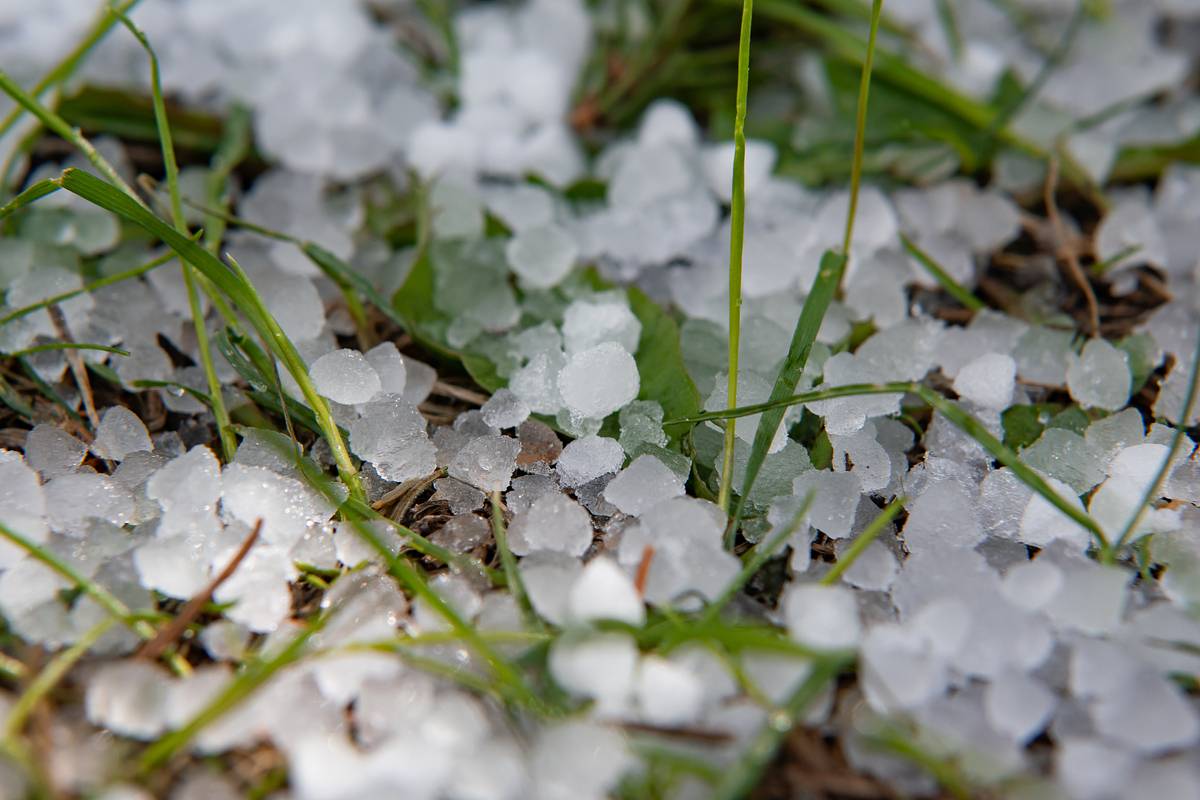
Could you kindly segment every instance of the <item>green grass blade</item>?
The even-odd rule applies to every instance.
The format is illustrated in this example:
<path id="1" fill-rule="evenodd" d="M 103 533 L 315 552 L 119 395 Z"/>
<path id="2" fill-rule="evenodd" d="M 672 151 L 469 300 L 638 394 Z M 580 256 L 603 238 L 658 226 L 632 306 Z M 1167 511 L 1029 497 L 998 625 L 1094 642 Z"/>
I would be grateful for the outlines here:
<path id="1" fill-rule="evenodd" d="M 73 350 L 86 350 L 106 352 L 128 357 L 131 353 L 118 347 L 89 343 L 65 342 L 52 342 L 26 348 L 22 350 L 6 354 L 9 358 L 21 358 L 38 353 L 50 351 Z"/>
<path id="2" fill-rule="evenodd" d="M 853 564 L 857 559 L 899 513 L 906 501 L 904 497 L 897 497 L 875 518 L 859 536 L 855 538 L 845 553 L 839 557 L 834 566 L 820 581 L 823 585 L 833 585 Z"/>
<path id="3" fill-rule="evenodd" d="M 993 435 L 976 419 L 956 404 L 934 391 L 918 384 L 911 390 L 933 407 L 957 427 L 969 435 L 995 459 L 1011 469 L 1018 478 L 1062 513 L 1087 530 L 1093 537 L 1101 553 L 1105 552 L 1109 546 L 1106 535 L 1098 523 L 1084 511 L 1066 501 L 1036 472 L 1025 464 L 1014 451 Z"/>
<path id="4" fill-rule="evenodd" d="M 234 260 L 227 266 L 190 238 L 171 227 L 133 199 L 98 178 L 80 170 L 69 169 L 59 178 L 64 188 L 98 206 L 110 211 L 139 226 L 169 246 L 185 261 L 193 265 L 225 295 L 239 307 L 263 338 L 269 342 L 272 350 L 299 385 L 306 401 L 317 417 L 323 434 L 328 441 L 342 479 L 357 498 L 365 496 L 353 461 L 326 402 L 317 393 L 308 374 L 307 367 L 295 347 L 268 311 L 263 300 Z"/>
<path id="5" fill-rule="evenodd" d="M 55 179 L 44 179 L 33 184 L 21 192 L 8 203 L 0 208 L 0 220 L 5 219 L 21 209 L 61 188 Z"/>
<path id="6" fill-rule="evenodd" d="M 882 0 L 873 0 L 868 37 L 862 68 L 857 102 L 855 132 L 852 161 L 850 195 L 842 249 L 842 254 L 849 259 L 861 181 L 869 91 L 879 25 L 882 9 Z"/>
<path id="7" fill-rule="evenodd" d="M 309 641 L 328 621 L 331 615 L 325 614 L 314 619 L 277 654 L 265 662 L 251 663 L 220 693 L 184 725 L 160 738 L 143 752 L 137 764 L 138 774 L 144 775 L 169 760 L 192 740 L 202 729 L 226 714 L 261 686 L 281 669 L 302 657 Z"/>
<path id="8" fill-rule="evenodd" d="M 37 676 L 22 693 L 10 710 L 3 727 L 3 739 L 11 740 L 20 735 L 29 717 L 39 702 L 60 683 L 67 673 L 87 652 L 118 621 L 113 616 L 102 620 L 83 634 L 78 641 L 58 654 Z"/>
<path id="9" fill-rule="evenodd" d="M 1016 453 L 988 431 L 984 425 L 956 404 L 920 383 L 897 382 L 881 384 L 858 384 L 842 386 L 795 395 L 780 401 L 774 401 L 722 411 L 715 411 L 689 418 L 669 421 L 663 425 L 681 425 L 749 415 L 798 404 L 845 397 L 881 394 L 911 393 L 917 395 L 927 404 L 943 414 L 946 419 L 972 437 L 993 458 L 1011 469 L 1018 478 L 1062 513 L 1090 532 L 1102 553 L 1108 546 L 1106 535 L 1097 522 L 1086 513 L 1060 497 L 1041 476 L 1025 464 Z"/>
<path id="10" fill-rule="evenodd" d="M 732 599 L 751 579 L 774 554 L 782 546 L 794 535 L 804 521 L 815 497 L 811 490 L 805 497 L 790 523 L 768 539 L 755 546 L 750 552 L 737 576 L 705 610 L 699 621 L 700 626 L 707 625 L 716 621 L 722 611 Z"/>
<path id="11" fill-rule="evenodd" d="M 745 124 L 748 100 L 749 62 L 753 0 L 743 0 L 739 41 L 734 131 L 734 150 L 730 228 L 730 255 L 728 273 L 729 308 L 728 313 L 728 352 L 727 407 L 736 407 L 737 389 L 739 370 L 742 273 L 745 223 L 745 167 L 746 147 Z M 723 510 L 728 511 L 731 492 L 734 455 L 736 439 L 735 420 L 730 420 L 724 435 L 723 467 L 717 502 Z"/>
<path id="12" fill-rule="evenodd" d="M 1173 434 L 1168 453 L 1150 485 L 1146 490 L 1138 506 L 1136 513 L 1130 518 L 1111 548 L 1103 552 L 1103 562 L 1110 563 L 1114 562 L 1122 548 L 1128 541 L 1153 501 L 1159 496 L 1163 484 L 1170 472 L 1175 458 L 1187 437 L 1188 422 L 1195 406 L 1198 386 L 1200 382 L 1200 337 L 1198 337 L 1189 375 L 1189 382 L 1180 416 L 1180 421 Z"/>
<path id="13" fill-rule="evenodd" d="M 530 601 L 518 568 L 516 559 L 508 544 L 507 532 L 504 519 L 500 492 L 493 492 L 490 496 L 492 529 L 496 544 L 496 548 L 499 553 L 507 585 L 511 591 L 526 624 L 530 627 L 536 629 L 540 627 L 540 623 Z"/>
<path id="14" fill-rule="evenodd" d="M 7 94 L 19 105 L 32 113 L 51 131 L 80 150 L 88 160 L 113 186 L 118 187 L 138 204 L 145 206 L 136 193 L 120 176 L 115 169 L 91 144 L 77 129 L 73 128 L 60 116 L 28 93 L 0 69 L 0 90 Z"/>
<path id="15" fill-rule="evenodd" d="M 61 293 L 14 310 L 0 318 L 1 326 L 45 308 L 63 302 L 79 295 L 96 291 L 107 286 L 140 276 L 175 259 L 176 255 L 172 251 L 168 252 L 136 267 L 85 284 L 82 288 Z"/>
<path id="16" fill-rule="evenodd" d="M 152 638 L 155 633 L 154 628 L 144 621 L 137 619 L 131 610 L 119 599 L 102 586 L 81 573 L 53 552 L 23 535 L 0 523 L 0 536 L 17 546 L 67 580 L 94 600 L 112 616 L 127 626 L 141 637 L 147 639 Z"/>
<path id="17" fill-rule="evenodd" d="M 209 174 L 206 181 L 206 203 L 210 208 L 228 212 L 227 190 L 229 177 L 249 154 L 251 144 L 250 113 L 244 106 L 235 105 L 227 116 L 221 142 L 211 162 Z M 221 215 L 205 213 L 205 247 L 215 255 L 219 253 L 227 225 L 226 221 Z"/>
<path id="18" fill-rule="evenodd" d="M 904 234 L 900 234 L 901 243 L 905 249 L 934 279 L 943 289 L 965 307 L 976 312 L 985 309 L 986 305 L 969 290 L 960 284 L 948 273 L 929 255 Z"/>
<path id="19" fill-rule="evenodd" d="M 232 461 L 236 453 L 236 441 L 233 434 L 229 414 L 224 402 L 221 383 L 216 371 L 204 313 L 196 286 L 197 280 L 194 267 L 185 260 L 181 264 L 199 355 L 208 386 L 212 412 L 215 419 L 223 456 L 227 463 Z M 160 142 L 169 197 L 172 221 L 177 231 L 188 235 L 179 186 L 179 173 L 171 131 L 162 90 L 159 63 L 155 52 L 144 33 L 123 13 L 113 9 L 120 21 L 138 41 L 147 54 L 150 66 L 152 101 L 156 125 Z"/>
<path id="20" fill-rule="evenodd" d="M 358 296 L 365 298 L 391 321 L 407 329 L 404 319 L 376 289 L 371 283 L 337 256 L 313 242 L 298 243 L 305 255 L 332 281 L 339 287 L 351 308 L 351 314 L 357 306 L 357 316 L 365 316 Z"/>
<path id="21" fill-rule="evenodd" d="M 805 367 L 825 315 L 840 283 L 847 261 L 846 255 L 828 251 L 823 256 L 817 275 L 803 306 L 791 339 L 788 351 L 775 382 L 768 403 L 780 403 L 793 395 Z M 764 411 L 759 421 L 748 460 L 741 490 L 727 533 L 727 547 L 732 544 L 749 495 L 785 414 L 787 405 L 775 405 Z"/>

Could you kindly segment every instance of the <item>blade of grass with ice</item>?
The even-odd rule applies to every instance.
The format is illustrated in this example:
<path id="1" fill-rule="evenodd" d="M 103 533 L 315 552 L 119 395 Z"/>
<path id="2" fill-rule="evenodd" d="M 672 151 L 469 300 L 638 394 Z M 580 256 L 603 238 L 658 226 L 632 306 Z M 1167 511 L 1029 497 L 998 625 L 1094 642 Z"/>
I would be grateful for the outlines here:
<path id="1" fill-rule="evenodd" d="M 77 129 L 73 128 L 60 116 L 28 93 L 5 72 L 0 69 L 0 90 L 7 94 L 19 105 L 32 113 L 51 131 L 77 148 L 88 160 L 113 186 L 117 187 L 144 207 L 144 203 L 110 164 Z"/>
<path id="2" fill-rule="evenodd" d="M 4 739 L 11 740 L 19 736 L 30 716 L 39 702 L 60 683 L 67 673 L 118 621 L 115 617 L 107 617 L 88 630 L 73 644 L 56 655 L 19 696 L 9 712 L 4 722 L 2 735 Z"/>
<path id="3" fill-rule="evenodd" d="M 848 549 L 838 559 L 834 566 L 820 581 L 824 585 L 833 585 L 853 564 L 856 560 L 898 514 L 907 498 L 897 497 L 870 523 L 864 531 L 855 538 Z"/>
<path id="4" fill-rule="evenodd" d="M 208 385 L 211 405 L 224 458 L 227 464 L 232 461 L 236 453 L 236 442 L 232 433 L 230 417 L 224 402 L 221 383 L 216 370 L 204 312 L 199 297 L 195 267 L 185 260 L 181 260 L 181 268 L 192 318 L 194 333 L 203 371 Z M 168 189 L 172 221 L 177 231 L 185 235 L 189 233 L 184 215 L 179 186 L 179 173 L 171 131 L 162 90 L 159 63 L 155 52 L 144 33 L 123 13 L 114 8 L 113 12 L 145 50 L 150 66 L 152 102 L 164 165 L 164 171 Z M 216 292 L 205 282 L 206 293 L 211 296 Z"/>
<path id="5" fill-rule="evenodd" d="M 298 384 L 306 402 L 313 411 L 333 454 L 340 475 L 353 495 L 363 497 L 364 493 L 353 461 L 326 402 L 317 392 L 308 374 L 307 367 L 295 347 L 266 307 L 265 302 L 234 260 L 227 266 L 197 243 L 168 225 L 148 210 L 120 191 L 86 172 L 69 169 L 59 179 L 65 189 L 141 227 L 173 249 L 181 258 L 194 266 L 243 312 Z"/>
<path id="6" fill-rule="evenodd" d="M 739 41 L 734 132 L 734 150 L 730 228 L 730 255 L 728 273 L 728 350 L 727 407 L 736 407 L 739 368 L 742 271 L 745 219 L 745 168 L 746 146 L 745 125 L 748 97 L 750 38 L 754 0 L 743 0 Z M 718 505 L 728 513 L 731 490 L 736 434 L 736 424 L 732 419 L 726 428 L 724 436 L 723 465 L 718 495 Z"/>
<path id="7" fill-rule="evenodd" d="M 882 8 L 882 0 L 874 0 L 871 11 L 870 29 L 859 92 L 849 201 L 842 253 L 826 252 L 822 257 L 816 277 L 803 306 L 795 327 L 788 351 L 772 389 L 771 400 L 778 400 L 793 394 L 805 367 L 828 308 L 838 290 L 849 258 L 861 180 L 867 106 L 873 57 Z M 785 410 L 781 408 L 764 414 L 759 422 L 752 445 L 739 498 L 726 534 L 726 547 L 732 547 L 750 493 L 785 414 Z M 732 458 L 727 455 L 722 481 L 732 481 Z M 727 453 L 733 452 L 729 441 L 734 424 L 726 424 Z"/>
<path id="8" fill-rule="evenodd" d="M 946 272 L 930 255 L 923 250 L 904 234 L 900 234 L 901 243 L 905 249 L 934 279 L 943 289 L 965 307 L 973 311 L 982 311 L 986 306 L 983 302 Z"/>
<path id="9" fill-rule="evenodd" d="M 950 422 L 973 438 L 993 458 L 1011 469 L 1018 478 L 1062 513 L 1090 532 L 1102 553 L 1108 546 L 1106 535 L 1098 523 L 1085 512 L 1059 496 L 1041 476 L 1021 460 L 1017 453 L 991 434 L 984 425 L 959 406 L 938 393 L 919 383 L 897 382 L 880 384 L 857 384 L 834 387 L 729 410 L 708 412 L 693 417 L 665 422 L 664 426 L 690 424 L 751 415 L 799 404 L 838 398 L 884 394 L 915 394 L 945 417 Z"/>

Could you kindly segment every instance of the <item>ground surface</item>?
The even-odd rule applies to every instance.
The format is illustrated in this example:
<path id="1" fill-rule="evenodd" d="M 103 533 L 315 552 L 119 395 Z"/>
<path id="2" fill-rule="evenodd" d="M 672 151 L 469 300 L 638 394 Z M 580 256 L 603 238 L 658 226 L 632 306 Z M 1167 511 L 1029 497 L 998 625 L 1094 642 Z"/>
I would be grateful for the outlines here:
<path id="1" fill-rule="evenodd" d="M 0 292 L 0 681 L 0 797 L 340 798 L 815 797 L 1193 798 L 1200 795 L 1200 464 L 1195 456 L 1200 244 L 1200 5 L 1189 0 L 885 2 L 875 37 L 869 3 L 759 1 L 745 41 L 739 3 L 717 0 L 465 2 L 185 0 L 0 2 Z M 748 89 L 742 162 L 738 88 Z"/>

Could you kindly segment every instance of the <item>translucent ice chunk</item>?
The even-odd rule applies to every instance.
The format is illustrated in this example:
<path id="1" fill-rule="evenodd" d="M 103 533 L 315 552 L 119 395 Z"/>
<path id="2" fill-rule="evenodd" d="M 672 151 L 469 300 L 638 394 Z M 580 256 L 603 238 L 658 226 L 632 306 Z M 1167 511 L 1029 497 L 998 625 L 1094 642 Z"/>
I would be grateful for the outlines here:
<path id="1" fill-rule="evenodd" d="M 382 384 L 379 375 L 361 352 L 347 349 L 339 349 L 321 356 L 310 367 L 310 375 L 317 392 L 335 402 L 350 405 L 366 402 L 380 392 Z"/>
<path id="2" fill-rule="evenodd" d="M 153 450 L 146 426 L 133 412 L 122 406 L 115 406 L 106 410 L 102 416 L 91 449 L 94 454 L 103 459 L 118 461 L 122 460 L 132 452 Z"/>

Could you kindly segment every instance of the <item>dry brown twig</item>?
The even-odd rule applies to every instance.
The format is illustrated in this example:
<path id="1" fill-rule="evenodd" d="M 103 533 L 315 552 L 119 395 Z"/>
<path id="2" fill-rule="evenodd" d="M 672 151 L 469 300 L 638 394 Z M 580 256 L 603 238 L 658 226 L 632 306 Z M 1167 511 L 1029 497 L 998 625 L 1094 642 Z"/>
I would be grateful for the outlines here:
<path id="1" fill-rule="evenodd" d="M 1056 199 L 1059 171 L 1058 158 L 1050 157 L 1044 189 L 1044 199 L 1048 218 L 1051 224 L 1054 235 L 1056 260 L 1084 296 L 1088 315 L 1088 327 L 1087 334 L 1092 337 L 1099 335 L 1100 329 L 1099 307 L 1095 293 L 1079 261 L 1077 237 L 1071 235 L 1064 222 L 1057 206 Z"/>
<path id="2" fill-rule="evenodd" d="M 180 638 L 189 625 L 200 615 L 219 587 L 232 576 L 248 554 L 260 535 L 263 522 L 260 518 L 227 565 L 202 591 L 187 601 L 173 620 L 164 627 L 138 651 L 137 656 L 151 660 L 155 660 Z"/>

